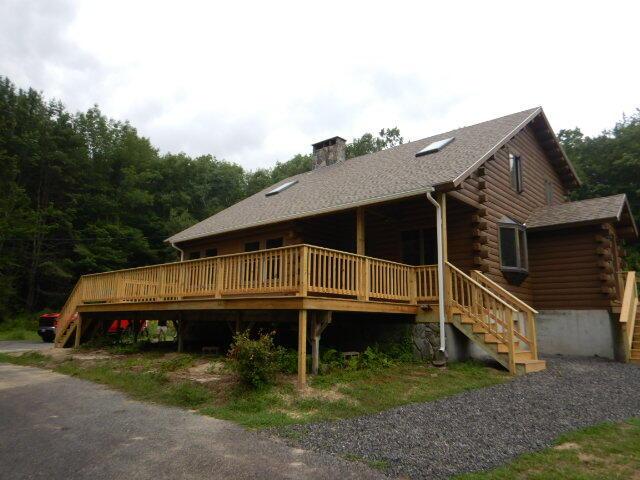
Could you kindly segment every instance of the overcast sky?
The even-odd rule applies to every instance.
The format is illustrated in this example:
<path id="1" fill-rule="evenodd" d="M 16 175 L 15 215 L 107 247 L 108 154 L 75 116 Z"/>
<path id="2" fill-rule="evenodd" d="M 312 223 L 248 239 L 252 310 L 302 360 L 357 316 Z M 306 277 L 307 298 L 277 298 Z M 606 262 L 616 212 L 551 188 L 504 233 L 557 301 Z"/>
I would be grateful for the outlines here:
<path id="1" fill-rule="evenodd" d="M 336 134 L 348 139 L 397 125 L 405 138 L 413 140 L 542 104 L 555 130 L 577 126 L 589 134 L 597 134 L 640 105 L 640 2 L 505 1 L 387 2 L 225 1 L 142 1 L 0 0 L 0 75 L 6 75 L 22 88 L 31 86 L 63 101 L 71 110 L 84 110 L 97 103 L 109 117 L 129 121 L 163 151 L 183 151 L 192 155 L 210 153 L 252 169 L 273 164 L 310 151 L 310 144 Z"/>

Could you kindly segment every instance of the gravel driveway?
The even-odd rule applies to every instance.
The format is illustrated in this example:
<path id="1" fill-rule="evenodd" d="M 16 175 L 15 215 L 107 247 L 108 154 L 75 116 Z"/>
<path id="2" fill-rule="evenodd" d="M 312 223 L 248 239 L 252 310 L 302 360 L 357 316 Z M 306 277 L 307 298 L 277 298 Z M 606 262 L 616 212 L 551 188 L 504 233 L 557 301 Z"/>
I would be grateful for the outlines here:
<path id="1" fill-rule="evenodd" d="M 372 460 L 383 460 L 390 464 L 389 474 L 415 478 L 442 479 L 460 473 L 486 469 L 500 465 L 520 454 L 548 447 L 559 434 L 607 420 L 617 421 L 640 415 L 640 366 L 596 359 L 549 358 L 547 371 L 524 376 L 502 385 L 468 392 L 434 402 L 408 405 L 373 415 L 335 422 L 293 427 L 301 436 L 294 441 L 299 447 L 333 453 L 338 455 L 353 454 Z"/>

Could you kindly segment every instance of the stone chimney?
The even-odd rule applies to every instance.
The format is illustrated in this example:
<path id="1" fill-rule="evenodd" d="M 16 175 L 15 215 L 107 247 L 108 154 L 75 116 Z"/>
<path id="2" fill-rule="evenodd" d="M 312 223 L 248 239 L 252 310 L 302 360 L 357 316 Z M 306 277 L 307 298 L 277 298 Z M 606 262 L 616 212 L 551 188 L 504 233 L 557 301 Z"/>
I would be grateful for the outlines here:
<path id="1" fill-rule="evenodd" d="M 346 157 L 346 140 L 338 136 L 336 136 L 312 145 L 313 149 L 313 169 L 331 165 L 344 161 Z"/>

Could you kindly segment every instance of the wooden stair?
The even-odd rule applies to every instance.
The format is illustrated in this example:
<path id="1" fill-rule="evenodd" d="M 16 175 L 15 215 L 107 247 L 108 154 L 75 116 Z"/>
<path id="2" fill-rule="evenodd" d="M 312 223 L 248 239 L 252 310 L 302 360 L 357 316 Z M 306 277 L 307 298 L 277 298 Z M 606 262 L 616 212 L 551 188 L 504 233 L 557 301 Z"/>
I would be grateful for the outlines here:
<path id="1" fill-rule="evenodd" d="M 73 319 L 64 326 L 61 330 L 60 335 L 56 334 L 55 347 L 62 347 L 62 348 L 71 346 L 72 341 L 75 336 L 75 332 L 78 325 L 77 315 L 74 316 L 77 317 Z"/>
<path id="2" fill-rule="evenodd" d="M 636 318 L 632 339 L 629 359 L 631 363 L 636 363 L 640 364 L 640 309 L 637 309 Z"/>
<path id="3" fill-rule="evenodd" d="M 485 328 L 478 324 L 474 318 L 463 313 L 458 313 L 452 315 L 451 323 L 461 332 L 504 367 L 509 370 L 509 350 L 508 345 L 501 342 L 492 334 L 485 333 Z M 531 351 L 522 349 L 519 342 L 515 341 L 514 347 L 516 374 L 519 375 L 536 372 L 546 369 L 546 363 L 544 360 L 536 359 Z"/>
<path id="4" fill-rule="evenodd" d="M 76 284 L 73 290 L 62 309 L 59 317 L 54 346 L 60 348 L 68 347 L 73 345 L 76 331 L 80 324 L 80 317 L 76 309 L 80 303 L 83 279 L 81 278 Z"/>
<path id="5" fill-rule="evenodd" d="M 449 320 L 455 327 L 511 373 L 515 375 L 521 375 L 540 371 L 546 369 L 546 362 L 537 358 L 537 344 L 535 326 L 535 317 L 537 311 L 478 271 L 473 271 L 471 277 L 448 262 L 446 262 L 446 273 L 448 309 Z"/>
<path id="6" fill-rule="evenodd" d="M 635 271 L 630 271 L 623 274 L 625 278 L 623 295 L 621 303 L 620 316 L 619 322 L 622 334 L 623 354 L 624 361 L 636 363 L 640 363 L 640 306 L 639 302 L 640 280 Z"/>

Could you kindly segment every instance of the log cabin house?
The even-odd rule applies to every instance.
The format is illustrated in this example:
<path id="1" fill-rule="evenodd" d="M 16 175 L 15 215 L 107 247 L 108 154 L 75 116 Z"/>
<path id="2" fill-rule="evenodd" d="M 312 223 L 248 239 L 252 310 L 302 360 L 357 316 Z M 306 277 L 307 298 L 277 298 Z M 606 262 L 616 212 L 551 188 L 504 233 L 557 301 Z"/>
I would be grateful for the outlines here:
<path id="1" fill-rule="evenodd" d="M 546 366 L 539 354 L 597 355 L 627 359 L 640 353 L 635 319 L 638 310 L 635 272 L 624 272 L 624 243 L 637 240 L 638 232 L 625 195 L 570 202 L 567 195 L 581 183 L 576 171 L 563 151 L 542 109 L 538 107 L 351 159 L 345 159 L 345 140 L 337 136 L 313 145 L 313 170 L 288 178 L 176 234 L 166 240 L 180 252 L 180 262 L 82 276 L 64 308 L 56 342 L 59 347 L 80 342 L 89 335 L 96 320 L 118 317 L 173 319 L 179 327 L 181 341 L 195 324 L 218 320 L 282 321 L 298 332 L 299 382 L 305 383 L 307 340 L 311 345 L 313 371 L 317 370 L 322 330 L 348 318 L 358 318 L 355 337 L 367 331 L 369 318 L 401 319 L 414 327 L 414 335 L 426 337 L 431 354 L 441 350 L 456 359 L 469 353 L 470 347 L 493 357 L 513 374 L 540 370 Z"/>

